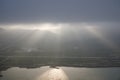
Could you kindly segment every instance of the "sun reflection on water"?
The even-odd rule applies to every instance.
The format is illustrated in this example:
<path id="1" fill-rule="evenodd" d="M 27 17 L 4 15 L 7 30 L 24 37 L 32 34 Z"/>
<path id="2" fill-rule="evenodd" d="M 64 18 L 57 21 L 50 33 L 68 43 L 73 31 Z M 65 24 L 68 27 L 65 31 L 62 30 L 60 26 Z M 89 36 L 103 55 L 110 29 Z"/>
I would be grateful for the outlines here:
<path id="1" fill-rule="evenodd" d="M 67 76 L 63 70 L 61 69 L 57 69 L 53 68 L 55 69 L 51 69 L 47 71 L 38 77 L 36 80 L 69 80 Z"/>

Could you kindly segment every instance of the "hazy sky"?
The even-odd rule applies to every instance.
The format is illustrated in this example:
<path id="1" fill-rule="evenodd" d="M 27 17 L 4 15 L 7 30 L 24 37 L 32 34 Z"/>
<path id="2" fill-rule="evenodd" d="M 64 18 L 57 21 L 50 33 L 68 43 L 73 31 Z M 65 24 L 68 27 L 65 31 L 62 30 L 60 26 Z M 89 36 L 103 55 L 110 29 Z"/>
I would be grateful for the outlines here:
<path id="1" fill-rule="evenodd" d="M 118 24 L 120 21 L 120 0 L 0 0 L 0 28 L 1 28 L 1 25 L 9 23 L 12 24 L 25 24 L 29 25 L 29 23 L 48 23 L 46 22 L 53 23 L 87 23 L 91 22 L 95 24 L 97 23 L 101 23 L 96 25 L 100 26 L 100 25 L 104 27 L 96 31 L 93 30 L 89 28 L 88 31 L 90 33 L 95 36 L 95 40 L 97 38 L 103 42 L 105 42 L 103 44 L 107 43 L 107 44 L 111 43 L 111 39 L 112 41 L 117 43 L 118 47 L 120 47 L 119 37 L 120 33 L 119 34 L 120 28 L 120 24 Z M 94 69 L 77 69 L 67 68 L 69 69 L 65 69 L 65 70 L 69 77 L 71 77 L 70 80 L 115 80 L 119 80 L 120 69 L 119 68 L 115 69 L 109 68 L 111 69 L 98 69 L 100 70 Z M 14 68 L 15 69 L 9 70 L 3 73 L 4 74 L 4 78 L 1 79 L 5 80 L 33 80 L 34 77 L 38 76 L 38 74 L 42 72 L 40 69 L 31 70 Z M 66 42 L 73 39 L 75 37 L 70 38 L 72 34 L 70 30 L 69 31 L 70 28 L 65 28 L 63 29 L 68 29 L 63 31 L 65 32 L 68 30 L 68 32 L 70 31 L 71 34 L 69 34 L 68 33 L 67 38 L 64 34 L 66 41 Z M 87 40 L 89 35 L 89 38 L 94 44 L 94 42 L 87 32 L 87 37 L 84 36 L 82 39 L 85 39 L 86 37 L 86 42 L 91 43 L 88 39 L 88 42 Z M 104 28 L 105 24 L 103 23 L 107 23 L 107 26 L 112 26 L 112 28 Z M 3 29 L 0 29 L 0 31 L 2 34 Z M 7 42 L 7 39 L 9 40 L 11 38 L 7 38 L 5 43 Z M 78 33 L 80 33 L 83 31 L 80 32 L 78 29 Z M 78 37 L 80 35 L 79 34 L 76 36 Z M 8 27 L 12 25 L 7 25 Z M 0 33 L 0 38 L 2 37 Z M 73 74 L 69 73 L 72 72 L 73 72 Z M 15 76 L 13 75 L 11 74 L 15 74 Z M 79 74 L 81 75 L 83 76 L 79 76 Z M 6 27 L 4 26 L 2 26 L 2 27 Z M 71 28 L 71 29 L 75 29 L 73 28 Z M 74 30 L 77 31 L 77 29 Z M 106 35 L 106 36 L 104 35 L 105 33 Z M 5 41 L 4 38 L 3 41 Z M 91 44 L 92 46 L 94 45 L 92 44 Z M 70 37 L 68 36 L 69 35 L 70 35 Z M 70 44 L 72 43 L 71 41 Z"/>
<path id="2" fill-rule="evenodd" d="M 24 23 L 28 22 L 29 23 L 34 22 L 32 23 L 36 22 L 40 23 L 41 22 L 119 22 L 120 20 L 120 1 L 118 0 L 0 0 L 0 23 Z"/>

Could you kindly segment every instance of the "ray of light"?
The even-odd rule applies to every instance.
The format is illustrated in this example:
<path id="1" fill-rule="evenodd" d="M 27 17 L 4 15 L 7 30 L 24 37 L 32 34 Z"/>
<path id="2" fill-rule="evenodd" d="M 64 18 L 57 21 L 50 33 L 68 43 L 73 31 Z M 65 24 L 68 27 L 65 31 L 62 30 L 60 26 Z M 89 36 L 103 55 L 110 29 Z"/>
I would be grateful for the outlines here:
<path id="1" fill-rule="evenodd" d="M 93 26 L 88 26 L 86 27 L 85 28 L 85 29 L 94 35 L 101 40 L 103 44 L 106 44 L 106 46 L 111 48 L 111 49 L 115 51 L 119 51 L 120 53 L 119 48 L 117 45 L 118 44 L 116 44 L 112 41 L 109 39 L 108 39 L 101 33 Z"/>
<path id="2" fill-rule="evenodd" d="M 64 32 L 63 39 L 64 40 L 68 40 L 66 41 L 71 42 L 70 45 L 72 42 L 73 46 L 71 46 L 71 49 L 73 49 L 75 53 L 74 54 L 78 52 L 79 54 L 79 50 L 84 53 L 85 53 L 89 50 L 87 50 L 87 46 L 84 42 L 83 44 L 84 40 L 84 35 L 87 34 L 83 31 L 85 31 L 84 28 L 84 24 L 69 24 L 71 25 L 66 25 L 66 27 L 62 30 L 64 31 L 63 34 Z M 62 48 L 63 54 L 62 54 L 64 57 L 64 51 L 65 51 L 64 47 Z M 64 45 L 62 46 L 68 46 L 66 45 L 62 44 Z"/>
<path id="3" fill-rule="evenodd" d="M 51 45 L 49 45 L 49 44 L 53 43 L 54 40 L 54 44 L 53 44 L 51 48 L 54 48 L 49 50 L 53 51 L 54 54 L 55 52 L 57 56 L 57 54 L 60 50 L 60 41 L 61 37 L 60 39 L 61 35 L 61 27 L 64 25 L 60 24 L 55 24 L 57 25 L 53 24 L 55 25 L 51 24 L 44 24 L 42 25 L 40 26 L 42 27 L 33 27 L 33 31 L 34 31 L 30 37 L 25 41 L 25 44 L 23 44 L 23 48 L 24 47 L 30 48 L 35 47 L 39 45 L 40 47 L 42 44 L 42 47 L 47 46 L 46 48 Z M 49 38 L 54 38 L 52 40 Z M 35 24 L 34 26 L 36 26 Z"/>
<path id="4" fill-rule="evenodd" d="M 30 35 L 32 36 L 29 36 L 27 40 L 23 42 L 25 42 L 25 44 L 23 44 L 23 47 L 32 47 L 38 44 L 38 43 L 42 43 L 41 42 L 42 37 L 43 39 L 44 33 L 45 32 L 35 31 Z"/>
<path id="5" fill-rule="evenodd" d="M 63 25 L 65 24 L 60 24 L 46 23 L 42 23 L 40 24 L 16 24 L 4 25 L 3 28 L 9 31 L 9 32 L 13 31 L 17 32 L 17 30 L 23 30 L 27 32 L 31 32 L 31 35 L 28 36 L 27 39 L 25 39 L 22 43 L 24 44 L 21 46 L 26 47 L 30 48 L 29 47 L 31 48 L 35 46 L 38 46 L 39 44 L 42 45 L 39 43 L 43 42 L 43 40 L 41 40 L 45 37 L 44 33 L 45 34 L 47 35 L 45 39 L 48 39 L 46 40 L 44 40 L 45 45 L 44 43 L 44 47 L 45 46 L 49 45 L 47 44 L 50 43 L 49 39 L 51 37 L 56 38 L 52 40 L 56 41 L 55 42 L 55 45 L 53 46 L 54 50 L 53 52 L 56 53 L 57 51 L 57 54 L 60 50 L 60 43 L 61 31 L 61 27 L 65 26 Z M 45 42 L 46 41 L 48 41 L 49 42 Z M 0 26 L 1 27 L 3 26 Z"/>

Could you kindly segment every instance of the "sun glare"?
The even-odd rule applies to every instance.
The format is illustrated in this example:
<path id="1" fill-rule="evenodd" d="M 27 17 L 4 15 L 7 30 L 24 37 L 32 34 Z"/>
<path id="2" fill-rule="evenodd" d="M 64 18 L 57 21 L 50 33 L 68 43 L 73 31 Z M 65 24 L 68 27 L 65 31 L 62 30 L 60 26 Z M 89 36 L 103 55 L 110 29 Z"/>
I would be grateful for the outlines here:
<path id="1" fill-rule="evenodd" d="M 67 76 L 63 70 L 61 69 L 51 69 L 47 71 L 38 77 L 36 80 L 69 80 Z"/>
<path id="2" fill-rule="evenodd" d="M 59 33 L 61 26 L 60 25 L 48 24 L 44 24 L 39 27 L 36 27 L 33 29 L 43 31 L 49 31 L 53 33 L 57 33 L 55 34 Z"/>
<path id="3" fill-rule="evenodd" d="M 31 30 L 44 31 L 48 31 L 53 33 L 57 33 L 55 34 L 59 33 L 60 30 L 63 25 L 64 24 L 59 24 L 47 23 L 44 23 L 40 24 L 17 24 L 9 25 L 5 25 L 3 28 L 7 30 Z"/>

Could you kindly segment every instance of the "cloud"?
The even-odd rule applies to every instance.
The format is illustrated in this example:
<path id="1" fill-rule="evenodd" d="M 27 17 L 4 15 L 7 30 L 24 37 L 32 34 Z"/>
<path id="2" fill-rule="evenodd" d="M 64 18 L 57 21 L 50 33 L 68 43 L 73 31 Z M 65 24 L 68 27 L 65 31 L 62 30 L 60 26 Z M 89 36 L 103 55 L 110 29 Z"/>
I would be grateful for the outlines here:
<path id="1" fill-rule="evenodd" d="M 0 0 L 0 12 L 1 10 L 0 19 L 0 24 L 13 23 L 37 23 L 50 22 L 54 23 L 59 22 L 79 22 L 119 22 L 120 20 L 120 9 L 119 11 L 120 6 L 120 4 L 119 6 L 120 1 L 116 0 L 58 0 L 34 0 Z"/>

